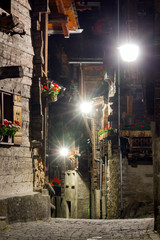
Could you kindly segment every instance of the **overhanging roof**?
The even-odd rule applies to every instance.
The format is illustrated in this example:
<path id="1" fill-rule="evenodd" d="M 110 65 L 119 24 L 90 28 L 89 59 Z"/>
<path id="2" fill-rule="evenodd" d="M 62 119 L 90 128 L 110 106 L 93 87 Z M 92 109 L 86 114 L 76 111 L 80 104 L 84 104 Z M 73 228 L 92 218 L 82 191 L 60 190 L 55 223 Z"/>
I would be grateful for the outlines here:
<path id="1" fill-rule="evenodd" d="M 70 33 L 77 33 L 81 32 L 79 28 L 79 26 L 77 14 L 75 5 L 73 0 L 49 0 L 49 10 L 50 8 L 48 27 L 48 33 L 51 34 L 56 34 L 63 33 L 65 37 L 69 37 Z"/>

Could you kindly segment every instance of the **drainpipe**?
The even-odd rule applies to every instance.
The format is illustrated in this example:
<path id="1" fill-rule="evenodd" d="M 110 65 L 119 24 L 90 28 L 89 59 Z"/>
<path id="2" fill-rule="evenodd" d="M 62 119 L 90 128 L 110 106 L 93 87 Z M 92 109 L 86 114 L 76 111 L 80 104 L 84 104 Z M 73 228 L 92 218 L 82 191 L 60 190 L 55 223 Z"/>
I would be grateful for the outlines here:
<path id="1" fill-rule="evenodd" d="M 122 217 L 123 209 L 123 173 L 122 175 L 123 167 L 122 157 L 121 146 L 121 141 L 119 133 L 120 121 L 121 113 L 120 102 L 121 98 L 120 94 L 120 62 L 119 55 L 118 53 L 117 70 L 117 74 L 118 90 L 118 148 L 119 152 L 120 168 L 120 210 L 121 208 L 120 214 L 120 218 Z M 120 0 L 117 0 L 117 27 L 118 43 L 119 46 L 119 33 L 120 29 L 119 28 L 120 12 Z"/>
<path id="2" fill-rule="evenodd" d="M 108 156 L 105 156 L 105 217 L 107 220 L 107 166 Z"/>
<path id="3" fill-rule="evenodd" d="M 99 162 L 100 166 L 100 219 L 102 219 L 102 160 L 96 159 L 95 157 L 95 161 L 98 162 Z"/>

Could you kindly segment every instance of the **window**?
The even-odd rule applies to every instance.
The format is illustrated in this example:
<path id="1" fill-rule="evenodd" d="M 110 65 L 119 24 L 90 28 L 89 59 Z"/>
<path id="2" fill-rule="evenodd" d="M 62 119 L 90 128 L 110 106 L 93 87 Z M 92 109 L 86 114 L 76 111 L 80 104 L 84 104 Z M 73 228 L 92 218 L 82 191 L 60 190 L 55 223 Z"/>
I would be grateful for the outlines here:
<path id="1" fill-rule="evenodd" d="M 15 95 L 11 93 L 0 91 L 0 123 L 4 124 L 4 119 L 6 119 L 13 122 L 16 120 L 20 123 L 21 127 L 14 137 L 13 138 L 13 142 L 18 145 L 21 144 L 22 140 L 22 107 L 21 96 L 19 95 Z"/>
<path id="2" fill-rule="evenodd" d="M 10 121 L 13 121 L 13 94 L 8 93 L 4 92 L 0 92 L 0 123 L 3 123 L 3 120 L 6 119 Z"/>
<path id="3" fill-rule="evenodd" d="M 1 8 L 6 11 L 6 12 L 11 13 L 11 0 L 0 0 L 0 8 Z"/>

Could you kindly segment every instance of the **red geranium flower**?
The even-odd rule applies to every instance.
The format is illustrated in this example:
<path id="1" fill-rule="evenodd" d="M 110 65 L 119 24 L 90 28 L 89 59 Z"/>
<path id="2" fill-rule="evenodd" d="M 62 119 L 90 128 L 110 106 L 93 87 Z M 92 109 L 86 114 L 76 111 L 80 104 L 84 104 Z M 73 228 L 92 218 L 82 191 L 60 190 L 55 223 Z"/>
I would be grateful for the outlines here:
<path id="1" fill-rule="evenodd" d="M 14 124 L 18 124 L 16 125 L 20 126 L 20 124 L 17 120 L 13 121 L 16 123 Z"/>

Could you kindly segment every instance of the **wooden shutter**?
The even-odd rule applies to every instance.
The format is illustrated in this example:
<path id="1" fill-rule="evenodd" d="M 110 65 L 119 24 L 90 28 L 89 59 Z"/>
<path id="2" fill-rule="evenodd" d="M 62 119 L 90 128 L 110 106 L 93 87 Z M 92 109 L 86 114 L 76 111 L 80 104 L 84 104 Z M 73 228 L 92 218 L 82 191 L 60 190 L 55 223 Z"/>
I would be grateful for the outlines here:
<path id="1" fill-rule="evenodd" d="M 17 144 L 21 144 L 22 142 L 22 105 L 21 96 L 19 95 L 14 95 L 13 98 L 13 121 L 17 120 L 20 123 L 21 127 L 14 137 L 14 143 Z"/>

